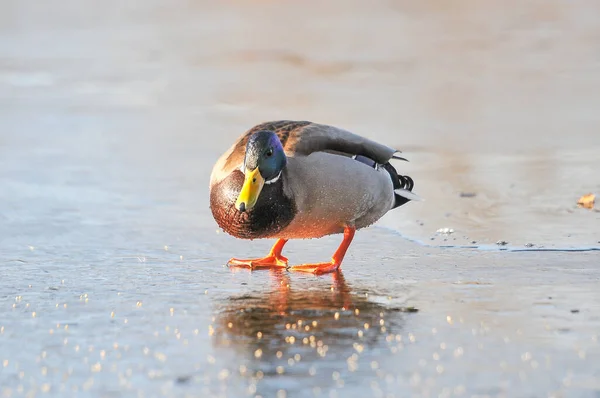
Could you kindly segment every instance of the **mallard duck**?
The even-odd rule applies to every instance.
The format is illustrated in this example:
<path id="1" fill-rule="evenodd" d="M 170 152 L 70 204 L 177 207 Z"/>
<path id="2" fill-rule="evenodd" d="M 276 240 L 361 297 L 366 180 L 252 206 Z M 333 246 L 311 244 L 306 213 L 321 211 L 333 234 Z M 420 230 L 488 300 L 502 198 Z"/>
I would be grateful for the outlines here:
<path id="1" fill-rule="evenodd" d="M 319 238 L 331 234 L 344 233 L 343 241 L 329 262 L 292 266 L 291 270 L 323 274 L 338 270 L 357 230 L 372 225 L 389 211 L 419 197 L 411 192 L 414 185 L 411 177 L 399 175 L 389 162 L 393 159 L 407 160 L 396 155 L 399 151 L 336 127 L 304 121 L 273 121 L 260 124 L 245 132 L 230 149 L 222 155 L 213 168 L 210 183 L 210 207 L 217 224 L 226 232 L 235 237 L 245 239 L 271 238 L 278 239 L 267 256 L 259 259 L 231 259 L 227 265 L 252 268 L 288 268 L 288 259 L 282 255 L 282 249 L 289 239 Z"/>

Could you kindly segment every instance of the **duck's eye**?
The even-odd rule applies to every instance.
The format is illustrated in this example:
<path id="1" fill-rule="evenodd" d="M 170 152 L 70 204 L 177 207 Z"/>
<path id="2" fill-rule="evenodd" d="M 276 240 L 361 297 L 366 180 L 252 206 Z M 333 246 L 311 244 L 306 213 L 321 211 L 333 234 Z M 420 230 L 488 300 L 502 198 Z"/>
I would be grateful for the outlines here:
<path id="1" fill-rule="evenodd" d="M 270 149 L 266 152 L 266 156 L 269 157 L 271 157 L 273 155 L 273 151 L 274 150 Z"/>

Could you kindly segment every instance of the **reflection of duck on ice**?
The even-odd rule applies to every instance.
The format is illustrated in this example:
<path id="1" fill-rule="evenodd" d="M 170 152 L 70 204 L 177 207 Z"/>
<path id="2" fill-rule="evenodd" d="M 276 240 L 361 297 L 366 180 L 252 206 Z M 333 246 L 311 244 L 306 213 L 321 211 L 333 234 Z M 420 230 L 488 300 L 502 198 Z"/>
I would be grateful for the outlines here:
<path id="1" fill-rule="evenodd" d="M 265 377 L 280 373 L 299 375 L 308 375 L 323 366 L 330 368 L 327 378 L 331 382 L 331 368 L 341 372 L 347 372 L 364 359 L 368 361 L 363 370 L 373 371 L 370 367 L 371 360 L 384 354 L 384 350 L 390 353 L 397 349 L 400 341 L 396 335 L 401 328 L 405 310 L 401 308 L 391 308 L 368 300 L 368 291 L 353 292 L 340 271 L 332 274 L 333 284 L 320 279 L 303 279 L 291 281 L 287 272 L 271 271 L 272 282 L 276 287 L 231 297 L 216 307 L 216 327 L 213 340 L 216 346 L 232 348 L 249 372 L 260 371 Z"/>

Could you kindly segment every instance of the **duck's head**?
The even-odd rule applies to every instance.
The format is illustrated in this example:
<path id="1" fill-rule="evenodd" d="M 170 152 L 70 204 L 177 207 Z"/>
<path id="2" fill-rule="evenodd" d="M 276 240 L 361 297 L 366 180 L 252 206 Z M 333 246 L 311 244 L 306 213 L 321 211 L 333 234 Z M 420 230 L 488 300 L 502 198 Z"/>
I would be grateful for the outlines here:
<path id="1" fill-rule="evenodd" d="M 245 175 L 245 180 L 242 188 L 235 205 L 238 210 L 242 212 L 251 210 L 256 204 L 264 185 L 277 182 L 281 176 L 282 171 L 288 162 L 279 138 L 273 131 L 262 130 L 253 134 L 249 139 L 247 143 L 244 163 L 242 170 Z"/>

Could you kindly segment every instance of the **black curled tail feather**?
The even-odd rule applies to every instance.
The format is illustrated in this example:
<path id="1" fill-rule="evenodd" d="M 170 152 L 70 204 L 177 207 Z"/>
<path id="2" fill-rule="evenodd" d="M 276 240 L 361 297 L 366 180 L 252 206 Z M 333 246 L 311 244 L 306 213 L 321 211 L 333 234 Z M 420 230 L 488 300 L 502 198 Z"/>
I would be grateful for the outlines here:
<path id="1" fill-rule="evenodd" d="M 412 178 L 408 176 L 397 175 L 397 176 L 401 183 L 401 187 L 397 188 L 394 189 L 405 189 L 412 192 L 412 190 L 414 187 L 414 182 Z"/>
<path id="2" fill-rule="evenodd" d="M 410 191 L 414 188 L 414 182 L 412 178 L 408 176 L 399 175 L 394 167 L 389 163 L 382 165 L 382 166 L 390 175 L 393 185 L 394 190 L 403 189 Z M 393 209 L 403 205 L 411 200 L 396 193 L 395 194 L 395 201 Z"/>

